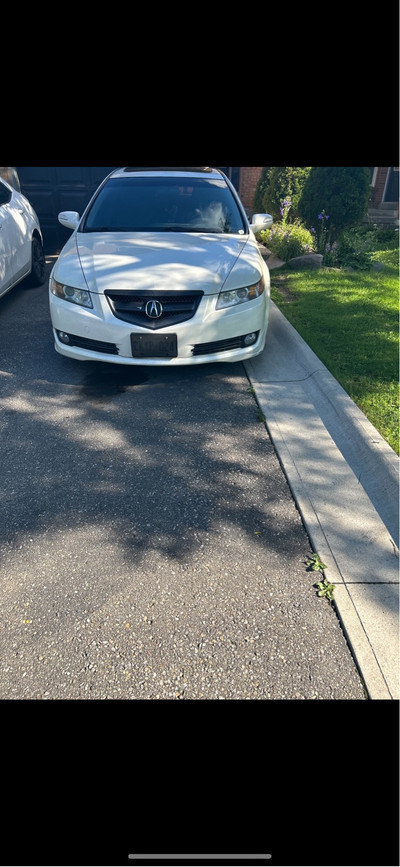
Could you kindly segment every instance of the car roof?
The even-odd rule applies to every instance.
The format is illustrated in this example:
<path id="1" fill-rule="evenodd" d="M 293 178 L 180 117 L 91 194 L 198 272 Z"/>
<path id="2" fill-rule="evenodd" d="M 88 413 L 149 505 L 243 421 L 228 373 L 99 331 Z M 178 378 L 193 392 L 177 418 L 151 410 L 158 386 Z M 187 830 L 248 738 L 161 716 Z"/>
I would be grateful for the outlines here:
<path id="1" fill-rule="evenodd" d="M 208 177 L 221 179 L 224 175 L 221 171 L 210 167 L 131 167 L 129 166 L 118 169 L 111 173 L 110 177 L 126 177 L 127 175 L 160 176 L 197 176 L 200 174 L 206 174 Z"/>

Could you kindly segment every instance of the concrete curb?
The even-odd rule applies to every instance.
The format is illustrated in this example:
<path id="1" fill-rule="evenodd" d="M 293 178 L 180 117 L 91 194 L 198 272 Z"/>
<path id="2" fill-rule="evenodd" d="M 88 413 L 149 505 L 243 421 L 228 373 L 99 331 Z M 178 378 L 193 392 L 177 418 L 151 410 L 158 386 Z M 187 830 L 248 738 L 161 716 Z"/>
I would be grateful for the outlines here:
<path id="1" fill-rule="evenodd" d="M 265 416 L 267 427 L 313 547 L 327 566 L 326 575 L 336 586 L 334 597 L 336 609 L 371 699 L 399 699 L 399 607 L 398 536 L 399 460 L 397 456 L 287 320 L 272 301 L 266 348 L 263 354 L 247 362 L 245 367 L 260 407 Z"/>

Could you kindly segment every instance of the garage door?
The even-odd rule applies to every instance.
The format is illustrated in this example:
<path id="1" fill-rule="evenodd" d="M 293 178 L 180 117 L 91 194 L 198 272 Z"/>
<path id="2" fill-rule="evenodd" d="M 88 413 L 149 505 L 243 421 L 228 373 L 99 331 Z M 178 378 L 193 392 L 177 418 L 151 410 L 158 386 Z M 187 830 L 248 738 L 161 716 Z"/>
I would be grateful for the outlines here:
<path id="1" fill-rule="evenodd" d="M 32 204 L 39 218 L 44 238 L 45 253 L 49 254 L 58 252 L 71 235 L 70 231 L 62 227 L 58 221 L 58 212 L 65 210 L 75 210 L 81 214 L 100 183 L 115 167 L 39 167 L 17 167 L 22 192 Z"/>

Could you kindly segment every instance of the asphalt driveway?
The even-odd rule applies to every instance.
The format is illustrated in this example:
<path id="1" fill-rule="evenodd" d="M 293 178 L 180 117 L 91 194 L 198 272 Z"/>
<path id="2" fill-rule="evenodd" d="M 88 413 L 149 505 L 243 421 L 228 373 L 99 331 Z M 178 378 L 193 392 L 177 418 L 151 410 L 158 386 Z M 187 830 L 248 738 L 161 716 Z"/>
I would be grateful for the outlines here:
<path id="1" fill-rule="evenodd" d="M 0 428 L 1 432 L 0 571 L 3 593 L 0 628 L 0 650 L 3 662 L 0 678 L 0 699 L 212 699 L 365 699 L 365 690 L 333 607 L 315 594 L 316 574 L 307 571 L 306 561 L 313 551 L 241 364 L 204 365 L 192 368 L 130 368 L 68 361 L 54 353 L 45 286 L 32 291 L 19 287 L 0 301 Z"/>

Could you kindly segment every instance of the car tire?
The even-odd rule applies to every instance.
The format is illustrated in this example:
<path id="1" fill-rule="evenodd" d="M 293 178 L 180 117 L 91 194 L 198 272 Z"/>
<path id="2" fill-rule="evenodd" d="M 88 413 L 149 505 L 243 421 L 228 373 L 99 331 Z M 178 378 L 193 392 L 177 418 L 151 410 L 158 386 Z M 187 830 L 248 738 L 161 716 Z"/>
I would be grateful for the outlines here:
<path id="1" fill-rule="evenodd" d="M 42 244 L 37 237 L 33 237 L 32 242 L 32 269 L 30 275 L 27 277 L 25 282 L 27 287 L 36 287 L 42 285 L 45 279 L 46 267 L 45 258 Z"/>

